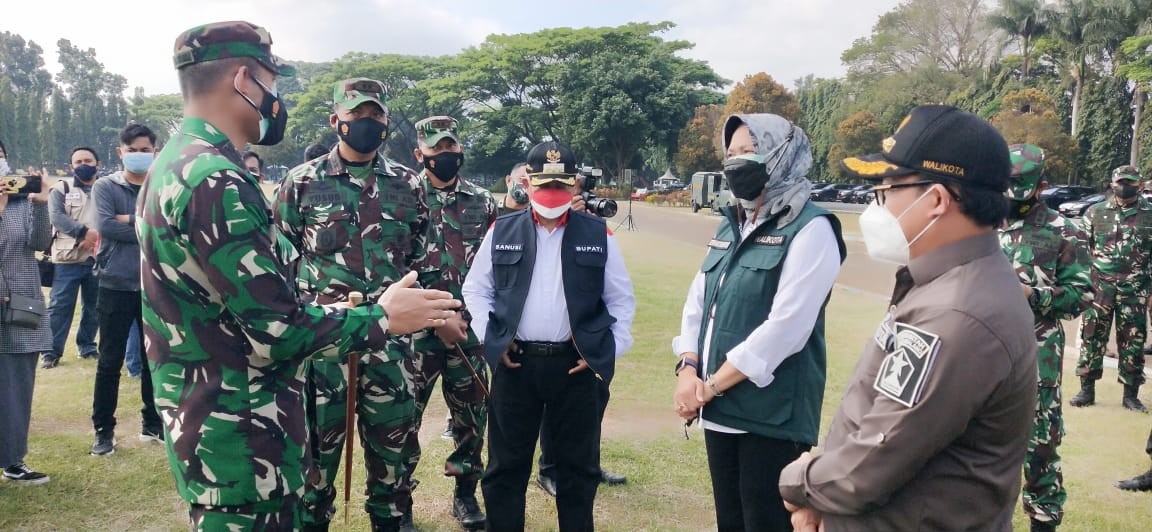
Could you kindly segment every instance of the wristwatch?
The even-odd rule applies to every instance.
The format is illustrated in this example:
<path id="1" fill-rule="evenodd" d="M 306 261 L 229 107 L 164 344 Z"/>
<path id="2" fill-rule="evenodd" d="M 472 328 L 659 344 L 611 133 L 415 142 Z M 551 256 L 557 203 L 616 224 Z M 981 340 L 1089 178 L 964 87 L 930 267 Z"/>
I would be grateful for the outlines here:
<path id="1" fill-rule="evenodd" d="M 678 376 L 681 371 L 682 370 L 687 367 L 692 367 L 694 371 L 699 369 L 699 366 L 697 362 L 687 357 L 683 357 L 678 360 L 675 369 L 674 376 Z"/>

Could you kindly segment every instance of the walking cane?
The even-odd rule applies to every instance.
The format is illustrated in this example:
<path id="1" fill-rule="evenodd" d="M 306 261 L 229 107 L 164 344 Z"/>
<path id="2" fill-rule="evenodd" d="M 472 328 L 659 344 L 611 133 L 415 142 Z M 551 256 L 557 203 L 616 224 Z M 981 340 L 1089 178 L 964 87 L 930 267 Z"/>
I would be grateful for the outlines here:
<path id="1" fill-rule="evenodd" d="M 472 375 L 486 402 L 490 399 L 489 391 L 484 381 L 478 373 L 463 350 L 458 344 L 454 344 L 453 346 L 465 365 Z"/>
<path id="2" fill-rule="evenodd" d="M 344 523 L 348 525 L 348 511 L 350 500 L 350 489 L 352 477 L 353 457 L 357 393 L 359 370 L 358 366 L 359 358 L 359 353 L 349 353 L 348 367 L 346 413 L 344 483 Z M 351 309 L 363 303 L 364 295 L 356 290 L 348 293 L 348 302 Z"/>

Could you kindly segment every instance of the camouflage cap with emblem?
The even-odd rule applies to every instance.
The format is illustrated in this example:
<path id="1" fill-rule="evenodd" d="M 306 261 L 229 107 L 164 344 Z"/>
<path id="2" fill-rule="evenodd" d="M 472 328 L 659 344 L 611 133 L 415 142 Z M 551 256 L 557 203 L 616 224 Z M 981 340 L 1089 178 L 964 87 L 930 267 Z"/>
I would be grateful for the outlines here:
<path id="1" fill-rule="evenodd" d="M 1044 169 L 1045 151 L 1037 146 L 1029 144 L 1014 144 L 1009 147 L 1012 168 L 1009 179 L 1009 186 L 1006 192 L 1007 197 L 1014 200 L 1023 201 L 1032 196 L 1038 185 L 1043 181 Z"/>
<path id="2" fill-rule="evenodd" d="M 243 21 L 224 21 L 196 26 L 180 34 L 175 41 L 173 59 L 177 70 L 194 64 L 230 58 L 251 57 L 279 76 L 294 76 L 296 72 L 295 68 L 285 63 L 271 52 L 272 38 L 265 28 Z"/>
<path id="3" fill-rule="evenodd" d="M 1142 182 L 1143 179 L 1140 171 L 1137 167 L 1129 165 L 1124 165 L 1114 169 L 1112 173 L 1111 180 L 1114 183 L 1123 180 L 1129 180 L 1138 183 Z"/>
<path id="4" fill-rule="evenodd" d="M 539 186 L 556 181 L 573 187 L 576 183 L 577 166 L 575 154 L 566 146 L 554 141 L 546 141 L 537 145 L 530 150 L 526 159 L 530 185 Z"/>
<path id="5" fill-rule="evenodd" d="M 419 142 L 428 147 L 434 147 L 442 140 L 446 138 L 450 138 L 459 144 L 460 140 L 457 131 L 458 123 L 454 118 L 447 116 L 435 116 L 423 119 L 417 122 L 414 126 Z"/>
<path id="6" fill-rule="evenodd" d="M 973 114 L 946 105 L 923 105 L 913 109 L 892 136 L 883 141 L 881 153 L 845 158 L 841 164 L 850 176 L 875 181 L 886 178 L 920 174 L 927 179 L 945 180 L 1003 193 L 1007 188 L 1011 165 L 1007 144 L 1001 134 L 987 121 Z"/>
<path id="7" fill-rule="evenodd" d="M 367 78 L 352 78 L 339 81 L 334 84 L 332 101 L 334 105 L 350 111 L 366 102 L 372 102 L 376 104 L 387 114 L 390 110 L 387 106 L 387 90 L 382 82 Z"/>

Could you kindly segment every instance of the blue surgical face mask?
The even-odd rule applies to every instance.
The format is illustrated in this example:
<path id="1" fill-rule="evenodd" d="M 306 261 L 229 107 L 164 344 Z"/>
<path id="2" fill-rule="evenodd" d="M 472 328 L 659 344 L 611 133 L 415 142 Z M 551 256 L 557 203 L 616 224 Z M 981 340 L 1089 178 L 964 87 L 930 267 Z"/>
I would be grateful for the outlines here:
<path id="1" fill-rule="evenodd" d="M 148 152 L 131 152 L 123 154 L 122 159 L 125 170 L 133 174 L 142 175 L 146 174 L 150 168 L 154 158 L 154 153 Z"/>

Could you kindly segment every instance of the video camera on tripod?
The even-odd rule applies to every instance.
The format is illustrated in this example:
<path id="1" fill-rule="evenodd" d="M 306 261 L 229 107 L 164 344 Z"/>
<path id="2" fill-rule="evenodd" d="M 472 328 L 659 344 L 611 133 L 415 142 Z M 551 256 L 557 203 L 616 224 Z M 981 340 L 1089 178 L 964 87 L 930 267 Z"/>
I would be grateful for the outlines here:
<path id="1" fill-rule="evenodd" d="M 603 173 L 601 169 L 589 167 L 582 167 L 579 172 L 583 177 L 582 191 L 581 196 L 585 203 L 586 212 L 602 218 L 612 218 L 617 214 L 618 208 L 616 201 L 609 198 L 603 198 L 596 196 L 595 189 Z"/>

